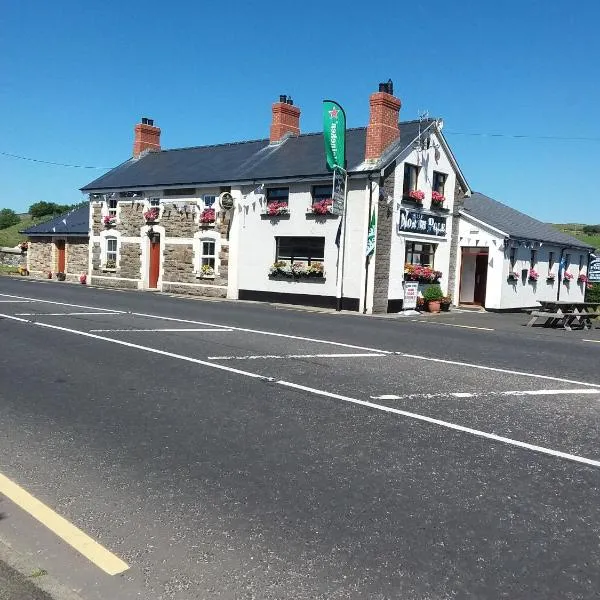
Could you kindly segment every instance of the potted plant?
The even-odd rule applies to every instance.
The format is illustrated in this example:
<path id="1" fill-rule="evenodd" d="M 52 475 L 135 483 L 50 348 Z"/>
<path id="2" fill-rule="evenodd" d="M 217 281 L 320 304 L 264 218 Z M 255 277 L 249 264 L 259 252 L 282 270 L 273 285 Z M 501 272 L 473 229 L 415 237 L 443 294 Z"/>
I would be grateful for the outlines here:
<path id="1" fill-rule="evenodd" d="M 578 282 L 584 284 L 588 283 L 589 279 L 588 278 L 585 274 L 580 274 L 578 277 Z"/>
<path id="2" fill-rule="evenodd" d="M 573 274 L 572 274 L 567 271 L 566 270 L 563 274 L 563 281 L 565 284 L 569 284 L 572 279 L 574 278 Z"/>
<path id="3" fill-rule="evenodd" d="M 280 202 L 274 201 L 267 204 L 267 214 L 270 216 L 278 216 L 283 215 L 289 213 L 288 202 Z"/>
<path id="4" fill-rule="evenodd" d="M 518 273 L 512 271 L 508 273 L 508 278 L 507 276 L 508 281 L 512 283 L 518 281 L 519 277 Z"/>
<path id="5" fill-rule="evenodd" d="M 159 210 L 157 207 L 153 207 L 146 211 L 145 211 L 143 215 L 145 220 L 149 223 L 153 223 L 158 220 L 159 214 Z"/>
<path id="6" fill-rule="evenodd" d="M 547 279 L 547 282 L 554 282 L 555 280 L 555 275 L 553 272 L 549 272 L 546 279 Z"/>
<path id="7" fill-rule="evenodd" d="M 27 252 L 29 245 L 28 241 L 24 241 L 19 244 L 19 247 L 22 253 L 23 253 Z"/>
<path id="8" fill-rule="evenodd" d="M 215 223 L 216 217 L 215 208 L 205 208 L 200 215 L 199 219 L 200 223 L 206 225 Z"/>
<path id="9" fill-rule="evenodd" d="M 537 282 L 539 276 L 538 272 L 534 269 L 530 269 L 528 275 L 528 280 L 531 282 Z"/>
<path id="10" fill-rule="evenodd" d="M 322 215 L 326 215 L 331 213 L 331 207 L 333 203 L 333 199 L 326 199 L 313 203 L 311 210 L 312 214 Z"/>
<path id="11" fill-rule="evenodd" d="M 66 274 L 63 272 L 57 272 L 56 275 L 56 279 L 59 281 L 65 281 L 66 277 Z"/>
<path id="12" fill-rule="evenodd" d="M 213 278 L 215 274 L 215 271 L 213 267 L 207 264 L 203 264 L 205 265 L 202 265 L 200 273 L 202 278 Z"/>
<path id="13" fill-rule="evenodd" d="M 439 285 L 433 285 L 424 290 L 423 296 L 427 306 L 428 312 L 435 313 L 439 313 L 441 309 L 441 300 L 445 297 Z"/>
<path id="14" fill-rule="evenodd" d="M 435 207 L 443 207 L 443 202 L 444 204 L 445 199 L 444 195 L 434 190 L 433 192 L 432 190 L 432 206 Z"/>
<path id="15" fill-rule="evenodd" d="M 116 225 L 116 216 L 114 215 L 107 215 L 103 217 L 103 223 L 106 228 L 108 228 L 112 227 Z"/>
<path id="16" fill-rule="evenodd" d="M 440 302 L 441 310 L 444 312 L 448 312 L 452 301 L 451 295 L 447 295 L 442 298 Z"/>
<path id="17" fill-rule="evenodd" d="M 416 307 L 417 311 L 424 311 L 425 309 L 425 301 L 423 297 L 422 296 L 418 296 L 417 299 L 417 303 Z"/>

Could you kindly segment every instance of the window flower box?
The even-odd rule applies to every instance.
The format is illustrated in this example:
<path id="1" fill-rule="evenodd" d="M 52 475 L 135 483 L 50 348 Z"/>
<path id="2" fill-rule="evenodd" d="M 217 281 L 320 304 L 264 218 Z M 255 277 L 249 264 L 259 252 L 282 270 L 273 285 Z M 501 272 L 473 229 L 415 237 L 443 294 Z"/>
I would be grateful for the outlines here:
<path id="1" fill-rule="evenodd" d="M 159 216 L 159 209 L 155 207 L 144 212 L 143 216 L 147 223 L 154 223 L 158 220 Z"/>
<path id="2" fill-rule="evenodd" d="M 290 265 L 290 264 L 284 261 L 277 261 L 270 267 L 269 274 L 269 278 L 301 279 L 299 278 L 316 279 L 323 280 L 325 275 L 323 265 L 320 263 L 315 263 L 308 265 L 301 262 L 296 262 Z"/>
<path id="3" fill-rule="evenodd" d="M 214 208 L 205 208 L 200 215 L 199 220 L 200 224 L 204 226 L 214 224 L 216 220 L 216 214 Z"/>
<path id="4" fill-rule="evenodd" d="M 333 204 L 333 199 L 323 199 L 325 200 L 318 201 L 313 204 L 310 210 L 311 213 L 317 215 L 326 215 L 331 214 L 331 208 Z"/>
<path id="5" fill-rule="evenodd" d="M 568 284 L 569 284 L 572 279 L 574 278 L 573 274 L 569 273 L 570 272 L 567 272 L 563 273 L 563 283 Z"/>
<path id="6" fill-rule="evenodd" d="M 533 269 L 530 269 L 528 275 L 528 280 L 531 282 L 537 282 L 539 278 L 539 273 Z"/>
<path id="7" fill-rule="evenodd" d="M 277 217 L 289 214 L 289 207 L 287 202 L 281 202 L 273 201 L 267 204 L 265 215 L 271 217 Z"/>
<path id="8" fill-rule="evenodd" d="M 514 272 L 509 272 L 508 275 L 507 280 L 510 282 L 517 282 L 519 279 L 520 278 L 518 273 Z"/>
<path id="9" fill-rule="evenodd" d="M 432 190 L 432 197 L 431 206 L 434 208 L 443 208 L 445 200 L 445 198 L 443 194 L 434 190 L 433 192 Z"/>
<path id="10" fill-rule="evenodd" d="M 546 280 L 549 282 L 554 282 L 556 277 L 554 273 L 548 273 Z"/>
<path id="11" fill-rule="evenodd" d="M 584 274 L 580 274 L 577 279 L 578 283 L 586 284 L 589 280 L 587 276 Z"/>
<path id="12" fill-rule="evenodd" d="M 214 279 L 215 277 L 215 269 L 211 266 L 207 264 L 201 266 L 200 271 L 198 275 L 198 278 L 203 279 Z"/>
<path id="13" fill-rule="evenodd" d="M 107 215 L 105 216 L 104 216 L 102 221 L 104 226 L 107 228 L 115 227 L 117 220 L 115 215 Z"/>
<path id="14" fill-rule="evenodd" d="M 441 271 L 437 271 L 427 266 L 419 265 L 415 265 L 407 263 L 404 268 L 404 280 L 422 283 L 438 283 L 443 275 Z"/>
<path id="15" fill-rule="evenodd" d="M 423 191 L 419 190 L 410 190 L 403 198 L 404 200 L 408 200 L 414 202 L 421 205 L 425 197 L 425 193 Z"/>

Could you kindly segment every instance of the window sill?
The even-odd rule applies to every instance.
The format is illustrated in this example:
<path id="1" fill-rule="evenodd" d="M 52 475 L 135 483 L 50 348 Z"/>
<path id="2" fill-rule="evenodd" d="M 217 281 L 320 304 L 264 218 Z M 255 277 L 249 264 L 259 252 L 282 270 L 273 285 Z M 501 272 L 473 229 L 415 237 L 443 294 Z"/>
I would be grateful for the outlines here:
<path id="1" fill-rule="evenodd" d="M 201 223 L 203 222 L 199 223 L 199 227 L 203 229 L 214 228 L 216 227 L 216 223 L 215 222 L 209 223 Z"/>
<path id="2" fill-rule="evenodd" d="M 105 273 L 116 273 L 117 269 L 115 268 L 108 268 L 104 267 L 100 270 Z"/>
<path id="3" fill-rule="evenodd" d="M 442 205 L 441 206 L 439 205 L 432 204 L 430 209 L 438 212 L 449 213 L 450 211 L 451 210 L 447 208 Z"/>
<path id="4" fill-rule="evenodd" d="M 214 280 L 216 276 L 217 275 L 197 275 L 196 278 L 202 280 Z"/>
<path id="5" fill-rule="evenodd" d="M 403 196 L 401 202 L 404 204 L 406 204 L 423 208 L 423 201 L 420 201 L 407 196 Z"/>
<path id="6" fill-rule="evenodd" d="M 287 213 L 273 215 L 266 213 L 261 213 L 261 219 L 266 220 L 271 220 L 288 219 L 290 218 L 290 214 L 289 212 Z"/>
<path id="7" fill-rule="evenodd" d="M 297 282 L 299 281 L 313 283 L 324 283 L 326 279 L 325 275 L 320 276 L 308 275 L 299 275 L 289 276 L 281 274 L 269 274 L 269 279 L 272 280 L 282 281 Z"/>

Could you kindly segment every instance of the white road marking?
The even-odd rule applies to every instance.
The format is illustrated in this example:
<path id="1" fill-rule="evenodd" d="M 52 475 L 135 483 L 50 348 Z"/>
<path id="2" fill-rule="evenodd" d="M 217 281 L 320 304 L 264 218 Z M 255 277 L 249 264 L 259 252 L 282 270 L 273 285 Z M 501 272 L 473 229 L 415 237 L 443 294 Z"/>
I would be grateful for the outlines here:
<path id="1" fill-rule="evenodd" d="M 596 343 L 600 343 L 600 340 L 594 340 L 586 339 L 581 340 L 585 342 Z"/>
<path id="2" fill-rule="evenodd" d="M 581 394 L 588 395 L 593 394 L 595 395 L 600 394 L 600 389 L 583 388 L 583 389 L 522 390 L 500 391 L 464 392 L 417 393 L 401 395 L 389 394 L 374 396 L 370 396 L 371 399 L 380 400 L 430 399 L 448 397 L 463 398 L 472 398 L 486 396 L 539 396 L 562 395 L 577 395 Z"/>
<path id="3" fill-rule="evenodd" d="M 462 328 L 479 330 L 488 331 L 495 331 L 495 329 L 491 328 L 474 326 L 446 323 L 438 321 L 434 321 L 422 319 L 411 319 L 412 322 L 432 324 L 454 327 Z"/>
<path id="4" fill-rule="evenodd" d="M 306 386 L 229 367 L 214 362 L 210 362 L 153 348 L 81 331 L 44 323 L 30 321 L 9 315 L 0 315 L 3 317 L 32 325 L 70 333 L 115 344 L 181 360 L 221 370 L 246 376 L 254 379 L 271 382 L 277 385 L 310 393 L 389 413 L 398 415 L 417 420 L 513 446 L 591 466 L 600 467 L 600 461 L 563 452 L 535 445 L 441 420 L 411 412 L 398 409 Z"/>
<path id="5" fill-rule="evenodd" d="M 76 316 L 89 315 L 112 316 L 118 316 L 121 314 L 125 314 L 121 311 L 114 311 L 112 312 L 81 312 L 59 313 L 16 313 L 17 316 L 34 316 L 38 317 L 55 316 Z"/>
<path id="6" fill-rule="evenodd" d="M 423 415 L 353 398 L 346 396 L 280 380 L 275 383 L 283 386 L 315 394 L 382 411 L 403 416 L 476 436 L 513 446 L 591 466 L 600 467 L 600 460 L 595 460 L 535 445 L 490 433 L 455 424 Z"/>
<path id="7" fill-rule="evenodd" d="M 132 332 L 232 332 L 232 329 L 210 328 L 156 328 L 154 329 L 91 329 L 90 332 Z"/>
<path id="8" fill-rule="evenodd" d="M 236 356 L 209 356 L 207 360 L 243 360 L 266 359 L 283 359 L 306 358 L 346 358 L 369 357 L 383 357 L 389 355 L 378 353 L 380 354 L 370 353 L 351 353 L 347 354 L 341 353 L 335 354 L 300 354 L 278 355 L 258 355 Z"/>
<path id="9" fill-rule="evenodd" d="M 31 301 L 25 300 L 0 300 L 0 303 L 28 303 Z"/>
<path id="10" fill-rule="evenodd" d="M 24 300 L 32 302 L 37 302 L 58 305 L 92 310 L 103 311 L 114 313 L 120 313 L 125 312 L 110 309 L 102 307 L 93 307 L 91 306 L 74 304 L 55 301 L 36 299 L 38 298 L 23 297 L 14 295 L 6 294 L 0 294 L 0 297 L 4 297 L 17 299 Z"/>

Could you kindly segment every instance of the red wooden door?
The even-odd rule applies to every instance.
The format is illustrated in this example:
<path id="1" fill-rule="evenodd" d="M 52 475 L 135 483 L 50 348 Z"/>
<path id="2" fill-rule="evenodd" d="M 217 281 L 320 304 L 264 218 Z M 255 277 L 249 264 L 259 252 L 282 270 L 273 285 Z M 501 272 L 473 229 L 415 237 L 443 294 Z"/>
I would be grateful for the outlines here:
<path id="1" fill-rule="evenodd" d="M 149 276 L 149 288 L 156 288 L 158 283 L 160 262 L 160 241 L 152 241 L 150 244 Z"/>
<path id="2" fill-rule="evenodd" d="M 64 273 L 65 271 L 65 263 L 66 265 L 65 256 L 65 240 L 57 240 L 55 243 L 57 254 L 57 272 Z"/>

